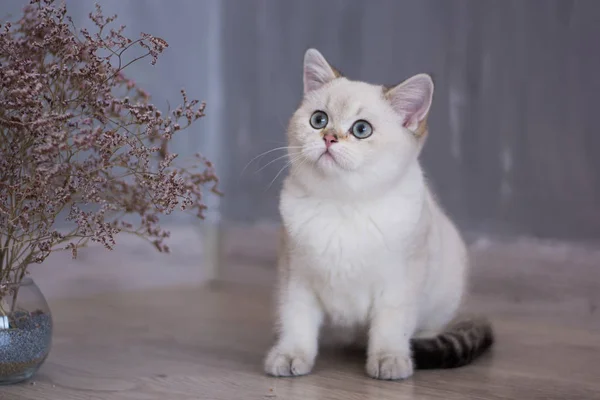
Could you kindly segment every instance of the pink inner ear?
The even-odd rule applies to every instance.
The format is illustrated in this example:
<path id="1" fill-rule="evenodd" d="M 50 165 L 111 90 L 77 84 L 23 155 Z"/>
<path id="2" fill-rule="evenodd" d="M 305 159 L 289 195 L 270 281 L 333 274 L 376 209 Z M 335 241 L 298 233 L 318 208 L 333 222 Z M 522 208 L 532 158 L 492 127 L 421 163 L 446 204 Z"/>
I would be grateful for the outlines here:
<path id="1" fill-rule="evenodd" d="M 420 74 L 411 78 L 389 91 L 387 96 L 396 112 L 404 118 L 402 122 L 403 127 L 413 130 L 417 129 L 419 124 L 426 116 L 431 105 L 433 90 L 433 83 L 428 75 Z"/>
<path id="2" fill-rule="evenodd" d="M 388 94 L 388 98 L 396 112 L 403 117 L 402 126 L 408 129 L 414 130 L 418 128 L 420 122 L 424 119 L 428 112 L 431 105 L 431 100 L 433 92 L 433 84 L 428 76 L 418 75 L 392 89 Z"/>
<path id="3" fill-rule="evenodd" d="M 322 72 L 320 71 L 316 71 L 313 69 L 311 69 L 306 71 L 306 82 L 308 90 L 313 90 L 317 89 L 325 83 L 327 82 L 326 77 L 324 77 Z"/>
<path id="4" fill-rule="evenodd" d="M 410 102 L 404 101 L 401 107 L 398 107 L 398 112 L 404 113 L 404 120 L 402 126 L 409 129 L 414 128 L 418 125 L 423 112 L 422 107 L 423 105 L 416 102 L 412 104 Z"/>
<path id="5" fill-rule="evenodd" d="M 411 125 L 414 125 L 415 130 L 419 125 L 421 121 L 420 118 L 420 114 L 416 112 L 413 112 L 405 117 L 405 119 L 402 125 L 409 130 Z"/>
<path id="6" fill-rule="evenodd" d="M 309 49 L 305 54 L 304 65 L 304 85 L 305 93 L 319 88 L 335 78 L 335 74 L 323 56 L 317 51 L 313 49 Z"/>

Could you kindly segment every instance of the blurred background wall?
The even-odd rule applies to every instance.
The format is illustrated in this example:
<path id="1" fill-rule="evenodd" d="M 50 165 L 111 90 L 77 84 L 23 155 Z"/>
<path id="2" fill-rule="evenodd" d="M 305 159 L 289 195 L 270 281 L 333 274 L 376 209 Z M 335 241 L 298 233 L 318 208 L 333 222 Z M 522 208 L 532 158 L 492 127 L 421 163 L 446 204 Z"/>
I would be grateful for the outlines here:
<path id="1" fill-rule="evenodd" d="M 484 233 L 576 239 L 600 238 L 600 135 L 597 118 L 600 108 L 600 1 L 543 0 L 401 1 L 396 0 L 284 1 L 231 1 L 223 2 L 223 74 L 227 117 L 221 133 L 227 138 L 228 176 L 223 211 L 228 218 L 250 221 L 276 218 L 277 187 L 264 191 L 283 163 L 265 169 L 259 174 L 246 173 L 239 180 L 239 172 L 253 156 L 283 143 L 285 122 L 300 100 L 302 57 L 306 47 L 316 47 L 350 78 L 380 83 L 395 83 L 419 72 L 432 72 L 437 85 L 431 116 L 430 136 L 422 158 L 426 171 L 443 204 L 465 230 Z"/>
<path id="2" fill-rule="evenodd" d="M 257 172 L 261 167 L 283 153 L 276 151 L 246 166 L 253 157 L 285 143 L 285 125 L 301 98 L 303 52 L 314 46 L 350 78 L 379 83 L 396 83 L 418 72 L 431 72 L 437 85 L 431 117 L 430 136 L 421 160 L 444 206 L 464 230 L 478 234 L 508 236 L 529 236 L 586 241 L 600 239 L 600 135 L 597 127 L 600 82 L 600 1 L 594 0 L 198 0 L 143 1 L 100 0 L 106 14 L 117 14 L 132 36 L 144 31 L 166 39 L 170 46 L 154 67 L 142 62 L 127 73 L 149 90 L 156 105 L 178 104 L 180 87 L 186 86 L 190 97 L 208 101 L 207 117 L 193 130 L 177 138 L 176 149 L 185 155 L 200 151 L 215 161 L 226 197 L 211 200 L 212 217 L 230 223 L 278 223 L 278 192 L 284 172 L 270 185 L 286 161 L 282 159 Z M 78 25 L 84 26 L 93 2 L 68 0 L 68 9 Z M 10 0 L 1 4 L 2 15 L 18 15 L 24 1 Z"/>

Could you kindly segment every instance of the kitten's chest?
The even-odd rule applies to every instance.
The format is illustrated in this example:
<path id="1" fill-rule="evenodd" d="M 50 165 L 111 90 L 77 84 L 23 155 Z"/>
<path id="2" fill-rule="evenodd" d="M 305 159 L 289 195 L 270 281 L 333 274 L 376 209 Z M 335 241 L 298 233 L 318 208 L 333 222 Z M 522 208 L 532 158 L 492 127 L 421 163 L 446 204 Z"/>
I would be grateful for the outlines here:
<path id="1" fill-rule="evenodd" d="M 283 194 L 281 205 L 281 213 L 287 232 L 293 272 L 297 276 L 307 280 L 315 291 L 328 318 L 335 325 L 350 326 L 364 323 L 367 319 L 372 303 L 373 291 L 382 286 L 380 281 L 395 277 L 393 270 L 401 267 L 403 254 L 412 221 L 394 205 L 398 203 L 392 200 L 360 204 L 319 200 L 308 197 L 288 196 Z"/>
<path id="2" fill-rule="evenodd" d="M 328 271 L 337 266 L 345 266 L 345 269 L 355 269 L 397 252 L 401 250 L 402 239 L 406 233 L 401 214 L 387 203 L 353 204 L 304 198 L 300 199 L 283 199 L 281 208 L 283 221 L 296 251 L 308 258 L 314 263 L 327 265 Z"/>
<path id="3" fill-rule="evenodd" d="M 333 279 L 327 280 L 317 279 L 313 280 L 311 286 L 317 297 L 325 314 L 327 323 L 334 326 L 350 327 L 354 326 L 356 327 L 364 325 L 369 318 L 369 313 L 372 308 L 373 294 L 373 288 L 372 281 L 366 277 L 361 278 L 356 276 L 349 276 L 339 275 Z"/>

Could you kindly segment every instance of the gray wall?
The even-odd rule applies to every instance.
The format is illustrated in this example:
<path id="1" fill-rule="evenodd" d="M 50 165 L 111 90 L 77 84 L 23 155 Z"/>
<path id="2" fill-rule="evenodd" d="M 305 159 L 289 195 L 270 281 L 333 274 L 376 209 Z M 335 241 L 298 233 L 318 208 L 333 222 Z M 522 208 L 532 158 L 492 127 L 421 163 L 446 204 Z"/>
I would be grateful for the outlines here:
<path id="1" fill-rule="evenodd" d="M 143 30 L 165 38 L 171 46 L 154 68 L 143 62 L 128 73 L 149 90 L 158 106 L 177 103 L 180 86 L 186 86 L 191 96 L 208 101 L 207 116 L 194 130 L 179 137 L 174 147 L 187 155 L 199 150 L 215 160 L 226 194 L 221 203 L 213 202 L 214 217 L 239 222 L 277 221 L 277 200 L 281 175 L 270 188 L 269 184 L 284 164 L 283 159 L 255 174 L 256 170 L 276 157 L 274 152 L 241 172 L 252 158 L 269 149 L 284 145 L 284 127 L 301 97 L 302 56 L 307 47 L 316 47 L 349 77 L 379 83 L 396 83 L 417 72 L 433 73 L 437 86 L 431 118 L 431 133 L 423 155 L 423 164 L 446 209 L 455 217 L 462 228 L 481 233 L 576 239 L 600 239 L 600 135 L 594 124 L 599 113 L 600 74 L 600 1 L 596 0 L 336 0 L 266 0 L 138 1 L 100 0 L 107 14 L 119 13 L 119 20 L 133 37 Z M 82 26 L 94 2 L 67 1 L 71 15 Z M 0 14 L 17 13 L 25 1 L 3 1 Z"/>
<path id="2" fill-rule="evenodd" d="M 276 157 L 267 155 L 262 163 L 253 163 L 240 179 L 240 172 L 251 158 L 284 142 L 284 125 L 301 98 L 301 58 L 306 47 L 318 47 L 331 62 L 351 78 L 380 83 L 396 83 L 418 72 L 432 72 L 437 86 L 431 118 L 430 136 L 423 155 L 423 164 L 445 207 L 465 229 L 477 232 L 575 239 L 600 239 L 600 133 L 597 128 L 600 81 L 600 1 L 539 0 L 491 1 L 391 0 L 331 1 L 225 0 L 223 34 L 225 102 L 227 113 L 221 132 L 227 139 L 227 197 L 224 201 L 225 216 L 245 221 L 276 218 L 278 184 L 265 190 L 284 162 L 275 163 L 256 174 L 252 172 Z"/>

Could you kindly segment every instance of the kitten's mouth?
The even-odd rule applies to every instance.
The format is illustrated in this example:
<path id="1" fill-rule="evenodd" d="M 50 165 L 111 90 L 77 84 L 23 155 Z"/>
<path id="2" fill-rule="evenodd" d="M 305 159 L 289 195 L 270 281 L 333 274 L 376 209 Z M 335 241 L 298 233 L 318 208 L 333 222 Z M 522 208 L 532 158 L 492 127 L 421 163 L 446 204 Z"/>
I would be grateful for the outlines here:
<path id="1" fill-rule="evenodd" d="M 336 162 L 335 158 L 332 153 L 328 150 L 325 150 L 319 157 L 318 161 L 325 160 L 329 160 L 335 162 Z"/>
<path id="2" fill-rule="evenodd" d="M 317 162 L 321 167 L 325 168 L 334 166 L 339 167 L 339 166 L 338 162 L 336 158 L 329 150 L 325 150 L 319 157 L 317 160 Z"/>

